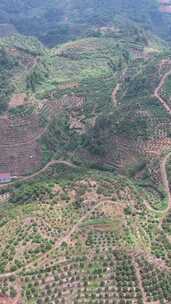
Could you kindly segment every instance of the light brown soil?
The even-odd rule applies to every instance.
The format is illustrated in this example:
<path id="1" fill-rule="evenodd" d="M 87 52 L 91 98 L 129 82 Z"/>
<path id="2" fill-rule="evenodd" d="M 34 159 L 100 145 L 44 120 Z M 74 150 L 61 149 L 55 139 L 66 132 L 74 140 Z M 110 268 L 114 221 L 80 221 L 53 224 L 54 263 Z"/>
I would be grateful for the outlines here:
<path id="1" fill-rule="evenodd" d="M 169 106 L 165 101 L 160 95 L 161 90 L 166 80 L 171 74 L 171 70 L 169 70 L 162 78 L 159 84 L 155 90 L 154 95 L 160 102 L 161 104 L 170 115 L 171 115 L 171 110 Z M 170 13 L 171 11 L 171 5 L 170 7 Z"/>
<path id="2" fill-rule="evenodd" d="M 80 84 L 78 83 L 64 83 L 66 84 L 62 84 L 58 85 L 58 89 L 61 90 L 70 89 L 75 88 L 79 88 Z"/>
<path id="3" fill-rule="evenodd" d="M 166 151 L 170 146 L 171 148 L 171 139 L 169 138 L 159 138 L 161 139 L 157 139 L 146 141 L 142 149 L 145 153 L 145 154 L 153 156 L 157 156 L 159 157 L 163 151 Z"/>
<path id="4" fill-rule="evenodd" d="M 110 201 L 104 201 L 104 205 L 101 208 L 102 212 L 104 212 L 105 216 L 112 216 L 117 217 L 119 218 L 123 216 L 124 212 L 125 205 L 121 203 L 118 202 L 114 205 L 112 201 L 108 200 Z"/>
<path id="5" fill-rule="evenodd" d="M 117 97 L 116 99 L 117 95 L 117 94 L 119 90 L 120 86 L 119 82 L 113 90 L 112 95 L 112 100 L 115 107 L 117 104 Z"/>
<path id="6" fill-rule="evenodd" d="M 82 121 L 84 117 L 85 116 L 81 117 L 78 115 L 76 114 L 78 113 L 71 113 L 69 119 L 70 129 L 74 129 L 76 131 L 80 134 L 85 133 L 85 125 Z"/>
<path id="7" fill-rule="evenodd" d="M 8 106 L 10 110 L 11 109 L 14 108 L 18 106 L 21 106 L 27 103 L 28 101 L 27 102 L 27 98 L 26 94 L 22 93 L 23 94 L 17 94 L 13 96 L 12 97 L 10 101 Z"/>
<path id="8" fill-rule="evenodd" d="M 91 225 L 91 229 L 96 231 L 103 232 L 109 232 L 113 230 L 113 229 L 112 225 L 108 224 L 94 224 L 96 225 Z"/>

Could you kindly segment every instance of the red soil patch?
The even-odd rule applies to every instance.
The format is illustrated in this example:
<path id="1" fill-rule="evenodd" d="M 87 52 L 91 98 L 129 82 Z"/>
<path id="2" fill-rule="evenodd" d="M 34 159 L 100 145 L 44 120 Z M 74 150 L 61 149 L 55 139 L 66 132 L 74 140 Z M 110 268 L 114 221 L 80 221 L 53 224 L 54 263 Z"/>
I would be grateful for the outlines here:
<path id="1" fill-rule="evenodd" d="M 11 173 L 12 176 L 19 176 L 32 173 L 34 171 L 35 171 L 41 167 L 41 149 L 39 144 L 35 141 L 31 142 L 33 143 L 30 143 L 15 147 L 1 147 L 0 150 L 0 169 Z"/>
<path id="2" fill-rule="evenodd" d="M 27 98 L 25 94 L 24 93 L 22 94 L 17 94 L 12 97 L 9 103 L 9 109 L 14 108 L 18 106 L 21 106 L 27 103 Z"/>
<path id="3" fill-rule="evenodd" d="M 146 154 L 150 156 L 151 155 L 156 156 L 160 156 L 162 152 L 169 148 L 170 148 L 171 144 L 171 139 L 167 138 L 163 138 L 159 139 L 149 140 L 145 142 L 143 147 L 142 149 L 145 153 Z"/>
<path id="4" fill-rule="evenodd" d="M 34 170 L 39 169 L 41 165 L 41 149 L 36 139 L 42 134 L 43 130 L 39 125 L 39 119 L 37 114 L 33 113 L 30 117 L 24 118 L 17 118 L 11 119 L 8 117 L 1 117 L 0 120 L 0 169 L 10 172 L 14 176 L 22 175 L 30 173 Z"/>
<path id="5" fill-rule="evenodd" d="M 0 147 L 4 146 L 11 145 L 9 146 L 17 145 L 24 142 L 24 143 L 30 141 L 38 135 L 42 130 L 39 125 L 39 119 L 38 114 L 34 113 L 28 117 L 23 118 L 19 117 L 14 118 L 6 117 L 0 117 Z"/>

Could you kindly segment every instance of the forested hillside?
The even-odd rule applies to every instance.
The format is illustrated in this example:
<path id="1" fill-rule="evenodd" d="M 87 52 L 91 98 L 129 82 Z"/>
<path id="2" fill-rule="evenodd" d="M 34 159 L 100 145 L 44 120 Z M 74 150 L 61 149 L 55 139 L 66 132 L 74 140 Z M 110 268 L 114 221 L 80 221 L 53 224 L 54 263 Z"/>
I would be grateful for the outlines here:
<path id="1" fill-rule="evenodd" d="M 145 0 L 139 1 L 135 0 L 131 1 L 131 6 L 129 0 L 94 0 L 90 1 L 72 0 L 66 0 L 62 1 L 56 0 L 41 1 L 17 0 L 2 0 L 0 4 L 0 23 L 3 29 L 2 36 L 5 32 L 10 34 L 16 31 L 26 35 L 34 35 L 40 39 L 44 43 L 49 46 L 53 46 L 57 44 L 81 37 L 98 35 L 97 28 L 110 25 L 114 23 L 117 27 L 118 22 L 123 23 L 130 21 L 135 22 L 147 30 L 150 30 L 167 40 L 170 40 L 171 18 L 169 14 L 163 17 L 163 13 L 159 11 L 159 2 L 156 0 Z M 4 24 L 6 24 L 6 32 L 5 29 Z"/>

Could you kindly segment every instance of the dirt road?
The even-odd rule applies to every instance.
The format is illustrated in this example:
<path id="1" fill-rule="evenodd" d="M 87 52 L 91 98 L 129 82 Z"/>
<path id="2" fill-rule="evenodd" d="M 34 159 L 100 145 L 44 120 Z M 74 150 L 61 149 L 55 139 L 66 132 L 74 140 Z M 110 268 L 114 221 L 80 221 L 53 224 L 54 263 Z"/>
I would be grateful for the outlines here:
<path id="1" fill-rule="evenodd" d="M 167 192 L 168 198 L 168 206 L 166 212 L 168 212 L 171 208 L 171 195 L 168 178 L 167 176 L 167 172 L 166 168 L 167 162 L 171 156 L 171 152 L 170 152 L 162 158 L 160 162 L 160 169 L 162 181 L 166 194 Z M 165 73 L 156 89 L 155 88 L 154 96 L 159 100 L 161 104 L 169 114 L 170 116 L 171 114 L 171 109 L 170 107 L 164 99 L 160 95 L 162 87 L 163 87 L 166 80 L 171 74 L 171 70 L 170 70 L 166 73 Z"/>
<path id="2" fill-rule="evenodd" d="M 166 168 L 167 162 L 171 156 L 171 152 L 170 152 L 161 160 L 160 165 L 161 176 L 164 188 L 166 193 L 167 193 L 168 197 L 168 206 L 166 211 L 169 211 L 167 210 L 171 209 L 171 195 L 170 190 L 169 183 L 167 175 L 167 171 Z"/>
<path id="3" fill-rule="evenodd" d="M 160 93 L 163 86 L 166 80 L 171 74 L 171 70 L 167 72 L 162 78 L 159 84 L 155 90 L 154 95 L 160 102 L 161 104 L 170 115 L 171 115 L 171 109 L 165 100 L 161 97 Z"/>
<path id="4" fill-rule="evenodd" d="M 44 167 L 32 174 L 31 175 L 18 177 L 16 181 L 13 181 L 7 184 L 0 184 L 0 188 L 8 188 L 10 186 L 15 184 L 17 180 L 18 181 L 20 182 L 24 181 L 27 181 L 32 179 L 37 176 L 38 176 L 44 172 L 50 167 L 57 164 L 62 164 L 68 166 L 68 167 L 77 168 L 77 166 L 72 163 L 68 161 L 62 160 L 53 160 L 49 162 L 48 162 Z"/>
<path id="5" fill-rule="evenodd" d="M 120 85 L 119 82 L 113 90 L 112 95 L 112 101 L 114 106 L 118 105 L 117 104 L 117 98 L 116 97 L 118 92 L 120 88 Z"/>

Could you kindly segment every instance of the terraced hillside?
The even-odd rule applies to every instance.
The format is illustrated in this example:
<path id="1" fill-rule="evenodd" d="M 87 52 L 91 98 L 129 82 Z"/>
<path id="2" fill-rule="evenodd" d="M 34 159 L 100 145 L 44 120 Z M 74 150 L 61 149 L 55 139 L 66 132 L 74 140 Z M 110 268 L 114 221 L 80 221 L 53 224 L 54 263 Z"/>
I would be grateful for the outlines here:
<path id="1" fill-rule="evenodd" d="M 99 145 L 101 141 L 101 134 L 97 135 L 99 149 L 95 141 L 92 145 L 93 132 L 98 132 L 98 126 L 103 118 L 101 114 L 106 115 L 109 124 L 111 120 L 115 121 L 115 110 L 120 87 L 126 76 L 126 70 L 134 63 L 136 69 L 141 68 L 142 61 L 147 64 L 150 58 L 153 58 L 153 53 L 164 52 L 166 47 L 161 45 L 160 41 L 152 36 L 146 35 L 146 42 L 136 42 L 140 32 L 136 32 L 130 39 L 125 31 L 124 36 L 126 40 L 121 40 L 120 35 L 116 39 L 109 37 L 83 39 L 63 45 L 58 48 L 46 49 L 34 39 L 18 36 L 2 39 L 0 43 L 4 62 L 4 70 L 0 73 L 9 69 L 8 61 L 16 61 L 18 65 L 10 66 L 11 71 L 8 75 L 12 89 L 2 100 L 6 102 L 2 110 L 2 116 L 0 120 L 0 136 L 1 140 L 0 163 L 1 170 L 10 171 L 12 176 L 21 176 L 37 170 L 49 161 L 61 158 L 83 163 L 87 162 L 90 165 L 111 166 L 119 168 L 124 157 L 129 158 L 135 145 L 126 138 L 117 134 L 117 125 L 105 125 L 107 129 L 112 127 L 112 146 L 118 146 L 118 151 L 111 156 L 106 153 L 107 142 L 108 138 L 104 138 L 104 149 Z M 137 158 L 136 150 L 132 162 Z M 2 82 L 2 90 L 5 84 Z M 108 129 L 106 135 L 108 136 Z"/>
<path id="2" fill-rule="evenodd" d="M 170 266 L 169 231 L 167 230 L 166 213 L 167 204 L 163 195 L 163 199 L 154 193 L 149 194 L 125 178 L 93 171 L 89 171 L 86 175 L 76 169 L 70 172 L 68 180 L 58 176 L 58 182 L 43 180 L 38 183 L 31 183 L 15 190 L 12 196 L 11 204 L 1 203 L 1 273 L 0 277 L 1 283 L 1 293 L 24 303 L 53 303 L 53 301 L 69 303 L 96 303 L 100 301 L 112 303 L 114 297 L 116 302 L 125 301 L 132 303 L 149 303 L 160 300 L 169 303 L 170 299 Z M 19 202 L 26 201 L 32 191 L 31 201 L 24 205 L 15 205 L 14 201 Z M 59 174 L 59 166 L 56 170 Z"/>
<path id="3" fill-rule="evenodd" d="M 6 303 L 94 303 L 170 303 L 171 299 L 170 281 L 170 230 L 169 225 L 170 203 L 170 194 L 167 182 L 169 175 L 166 170 L 168 156 L 167 151 L 170 146 L 170 114 L 168 101 L 162 98 L 162 91 L 170 74 L 170 61 L 167 53 L 154 38 L 153 52 L 150 45 L 139 48 L 138 54 L 135 46 L 130 46 L 127 59 L 122 51 L 125 44 L 121 44 L 118 52 L 114 40 L 105 38 L 101 39 L 93 38 L 72 43 L 39 54 L 33 66 L 29 69 L 23 82 L 28 84 L 23 98 L 21 87 L 14 93 L 2 118 L 1 136 L 2 166 L 5 161 L 20 175 L 31 172 L 30 168 L 43 167 L 40 171 L 1 188 L 0 217 L 1 252 L 0 267 L 0 287 L 1 299 Z M 17 163 L 8 153 L 16 149 Z M 44 69 L 48 71 L 46 77 L 40 78 Z M 9 48 L 9 41 L 5 41 L 5 48 Z M 116 174 L 126 174 L 130 179 Z M 27 156 L 30 161 L 26 162 Z"/>
<path id="4" fill-rule="evenodd" d="M 56 304 L 60 303 L 73 304 L 85 303 L 94 304 L 171 304 L 171 164 L 171 106 L 170 95 L 171 51 L 168 44 L 150 32 L 154 25 L 151 20 L 145 29 L 141 18 L 146 15 L 147 3 L 149 16 L 159 10 L 158 2 L 151 6 L 150 2 L 142 0 L 140 7 L 136 1 L 129 11 L 128 1 L 117 2 L 117 13 L 116 20 L 110 19 L 108 14 L 112 7 L 112 0 L 104 17 L 104 23 L 98 23 L 102 16 L 101 9 L 97 10 L 96 22 L 88 21 L 93 33 L 76 40 L 77 34 L 72 32 L 74 40 L 48 49 L 34 38 L 28 38 L 18 34 L 0 39 L 0 174 L 10 173 L 14 180 L 0 185 L 0 304 Z M 32 14 L 36 14 L 39 1 L 27 3 L 18 1 L 18 11 L 31 7 L 26 16 L 32 20 Z M 90 4 L 88 0 L 82 18 L 78 20 L 80 1 L 74 3 L 73 17 L 80 25 L 85 19 Z M 136 11 L 141 8 L 136 21 L 131 18 L 132 10 Z M 5 0 L 0 5 L 0 15 L 6 11 Z M 125 19 L 118 13 L 123 6 L 126 11 Z M 41 2 L 42 20 L 47 9 Z M 53 1 L 48 1 L 49 6 L 53 11 Z M 70 40 L 66 34 L 62 42 Z M 66 15 L 62 17 L 68 23 Z"/>

